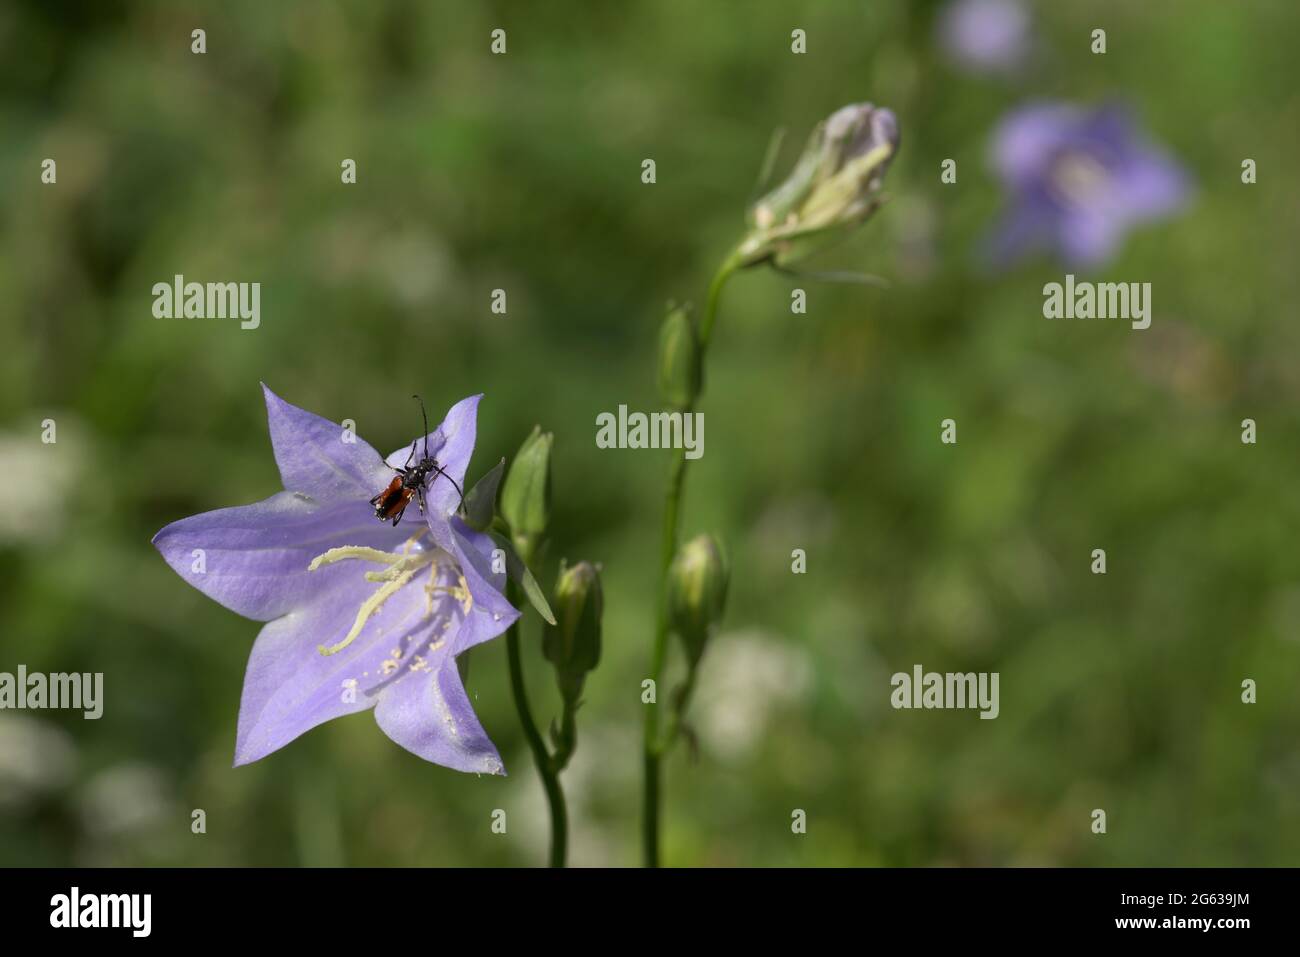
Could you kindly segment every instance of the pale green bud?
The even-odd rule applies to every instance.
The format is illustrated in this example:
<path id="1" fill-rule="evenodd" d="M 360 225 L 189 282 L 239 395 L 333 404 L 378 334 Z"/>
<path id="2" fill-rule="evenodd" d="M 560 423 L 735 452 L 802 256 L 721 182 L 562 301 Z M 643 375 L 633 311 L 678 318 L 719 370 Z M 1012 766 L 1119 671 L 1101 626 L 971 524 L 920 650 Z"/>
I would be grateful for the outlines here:
<path id="1" fill-rule="evenodd" d="M 554 599 L 555 625 L 545 627 L 543 639 L 543 654 L 555 667 L 560 690 L 568 701 L 575 702 L 580 695 L 586 674 L 597 666 L 601 652 L 601 620 L 603 609 L 603 596 L 598 568 L 586 561 L 562 570 L 555 588 Z"/>
<path id="2" fill-rule="evenodd" d="M 545 533 L 549 519 L 551 496 L 550 454 L 553 441 L 552 433 L 542 433 L 539 427 L 535 427 L 518 452 L 507 473 L 501 492 L 501 513 L 510 527 L 512 535 L 523 552 L 531 552 L 534 544 Z"/>
<path id="3" fill-rule="evenodd" d="M 782 266 L 837 241 L 870 216 L 879 205 L 882 181 L 900 143 L 897 121 L 892 111 L 864 103 L 844 106 L 816 128 L 789 178 L 753 205 L 748 216 L 751 230 L 741 247 L 742 264 L 749 265 L 770 260 Z"/>
<path id="4" fill-rule="evenodd" d="M 683 642 L 691 668 L 698 664 L 708 640 L 721 620 L 725 605 L 729 579 L 729 566 L 723 549 L 714 535 L 702 534 L 681 547 L 670 568 L 668 582 L 668 604 L 671 626 Z"/>
<path id="5" fill-rule="evenodd" d="M 695 324 L 685 308 L 679 307 L 671 310 L 661 326 L 659 344 L 658 380 L 661 396 L 669 406 L 681 409 L 688 408 L 699 394 L 702 376 L 700 349 Z"/>

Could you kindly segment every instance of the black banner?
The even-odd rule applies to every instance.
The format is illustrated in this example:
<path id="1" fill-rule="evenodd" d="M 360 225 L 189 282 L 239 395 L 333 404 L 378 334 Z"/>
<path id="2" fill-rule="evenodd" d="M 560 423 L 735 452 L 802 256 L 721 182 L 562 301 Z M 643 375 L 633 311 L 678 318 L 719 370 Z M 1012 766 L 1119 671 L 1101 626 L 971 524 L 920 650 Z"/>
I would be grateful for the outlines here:
<path id="1" fill-rule="evenodd" d="M 646 937 L 679 940 L 688 921 L 706 937 L 720 932 L 735 940 L 816 929 L 828 941 L 838 934 L 922 934 L 925 940 L 1015 941 L 1130 937 L 1148 943 L 1208 939 L 1225 946 L 1258 931 L 1277 933 L 1290 923 L 1288 911 L 1296 889 L 1295 870 L 1033 870 L 814 870 L 638 871 L 270 869 L 116 870 L 4 870 L 3 925 L 9 940 L 77 934 L 82 943 L 145 940 L 206 944 L 247 941 L 268 930 L 301 942 L 343 943 L 373 939 L 409 922 L 411 931 L 433 924 L 487 934 L 494 940 L 540 933 L 543 946 L 554 931 L 571 940 L 603 932 L 604 926 L 639 927 Z"/>

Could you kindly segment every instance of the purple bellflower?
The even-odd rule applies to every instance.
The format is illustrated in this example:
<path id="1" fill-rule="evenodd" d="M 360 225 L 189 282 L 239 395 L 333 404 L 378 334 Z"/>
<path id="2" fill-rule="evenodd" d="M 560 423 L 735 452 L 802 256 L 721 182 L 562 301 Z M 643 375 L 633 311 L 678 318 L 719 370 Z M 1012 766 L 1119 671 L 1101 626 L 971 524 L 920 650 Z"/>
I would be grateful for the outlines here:
<path id="1" fill-rule="evenodd" d="M 1112 257 L 1130 228 L 1142 222 L 1167 217 L 1184 205 L 1189 189 L 1184 171 L 1166 154 L 1143 139 L 1125 108 L 1112 105 L 1089 111 L 1065 104 L 1049 103 L 1024 107 L 1004 119 L 995 134 L 992 159 L 995 169 L 1011 195 L 1011 207 L 993 237 L 993 259 L 1004 264 L 1039 246 L 1053 246 L 1069 265 L 1096 266 Z"/>
<path id="2" fill-rule="evenodd" d="M 407 462 L 411 447 L 406 445 L 385 459 L 351 431 L 281 400 L 264 386 L 272 445 L 285 490 L 255 504 L 216 510 L 178 521 L 162 529 L 152 541 L 172 568 L 197 589 L 231 610 L 265 624 L 254 645 L 245 675 L 234 761 L 236 767 L 263 758 L 326 720 L 373 708 L 378 726 L 397 744 L 429 761 L 462 771 L 505 773 L 497 751 L 480 725 L 463 688 L 455 657 L 506 630 L 520 615 L 503 596 L 504 574 L 494 572 L 493 540 L 469 527 L 455 514 L 461 498 L 446 477 L 434 473 L 428 478 L 424 516 L 414 499 L 399 526 L 377 520 L 368 500 L 391 481 L 394 468 Z M 478 395 L 459 401 L 427 439 L 429 452 L 461 488 L 475 442 Z M 423 435 L 415 453 L 424 454 Z"/>
<path id="3" fill-rule="evenodd" d="M 1031 37 L 1029 13 L 1019 0 L 953 0 L 942 12 L 937 22 L 937 31 L 940 44 L 951 59 L 960 66 L 977 72 L 996 73 L 1011 72 L 1022 66 L 1028 55 Z"/>

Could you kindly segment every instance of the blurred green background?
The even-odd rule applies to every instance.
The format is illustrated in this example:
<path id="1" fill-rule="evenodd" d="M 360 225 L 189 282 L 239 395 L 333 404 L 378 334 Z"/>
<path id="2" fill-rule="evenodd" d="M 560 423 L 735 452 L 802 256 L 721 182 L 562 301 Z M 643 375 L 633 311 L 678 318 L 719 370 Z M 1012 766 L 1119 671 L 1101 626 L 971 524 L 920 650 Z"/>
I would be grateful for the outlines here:
<path id="1" fill-rule="evenodd" d="M 482 390 L 476 473 L 513 452 L 535 422 L 556 433 L 554 538 L 539 575 L 549 587 L 561 557 L 603 562 L 606 591 L 605 659 L 588 683 L 568 790 L 575 865 L 638 863 L 640 682 L 648 670 L 666 453 L 595 448 L 595 417 L 620 405 L 653 409 L 656 329 L 668 299 L 700 301 L 712 270 L 737 237 L 772 130 L 787 128 L 782 173 L 815 122 L 845 103 L 869 99 L 898 113 L 904 144 L 885 184 L 893 199 L 863 230 L 815 264 L 887 276 L 891 289 L 816 284 L 761 270 L 742 274 L 727 288 L 708 370 L 706 456 L 690 470 L 683 533 L 721 532 L 735 564 L 726 628 L 708 653 L 693 715 L 699 759 L 679 748 L 667 765 L 664 859 L 678 865 L 1294 865 L 1300 858 L 1300 520 L 1295 158 L 1300 148 L 1293 3 L 1034 4 L 1035 61 L 1018 77 L 962 73 L 936 47 L 933 2 L 416 3 L 21 3 L 0 10 L 0 670 L 105 672 L 105 717 L 51 711 L 0 713 L 0 864 L 519 865 L 545 860 L 545 806 L 509 698 L 502 641 L 474 653 L 468 690 L 511 775 L 482 779 L 423 763 L 386 739 L 366 714 L 329 723 L 252 767 L 230 769 L 243 668 L 259 626 L 219 607 L 177 578 L 148 544 L 153 532 L 183 515 L 264 498 L 279 489 L 258 381 L 389 451 L 416 432 L 410 393 L 422 391 L 434 411 Z M 975 264 L 1004 198 L 986 163 L 989 134 L 1004 112 L 1036 98 L 1125 101 L 1196 182 L 1196 198 L 1178 218 L 1133 232 L 1104 278 L 1153 283 L 1153 327 L 1044 321 L 1041 288 L 1066 270 L 1045 257 L 992 276 Z M 919 663 L 931 670 L 1001 672 L 1001 716 L 891 710 L 889 676 Z M 152 317 L 152 284 L 186 278 L 262 282 L 262 327 Z M 559 701 L 530 616 L 524 642 L 535 712 L 546 723 Z M 1109 53 L 1089 53 L 1088 33 L 1106 27 Z M 58 159 L 58 185 L 40 184 L 42 158 Z M 790 315 L 794 286 L 808 289 L 808 315 Z M 1109 574 L 1089 574 L 1094 547 L 1108 550 Z M 939 444 L 944 417 L 958 420 L 958 445 Z M 489 31 L 507 30 L 508 54 L 490 55 Z M 1242 418 L 1258 420 L 1258 445 L 1240 443 Z M 340 185 L 341 159 L 357 160 L 358 184 Z M 1240 183 L 1242 158 L 1258 161 L 1259 184 Z M 807 549 L 807 575 L 790 574 L 791 549 Z M 1108 834 L 1089 832 L 1091 809 L 1107 809 Z M 1244 677 L 1259 681 L 1259 703 L 1239 702 Z M 938 181 L 946 157 L 959 160 L 958 184 Z M 789 52 L 793 28 L 807 30 L 808 54 Z M 58 444 L 40 444 L 44 418 L 58 421 Z M 791 834 L 792 809 L 808 811 L 807 835 Z M 492 809 L 508 811 L 508 834 L 490 832 Z M 508 315 L 489 311 L 496 287 L 508 290 Z M 189 52 L 194 27 L 207 30 L 207 54 Z M 657 160 L 657 184 L 640 183 L 642 159 Z M 193 808 L 207 811 L 207 834 L 190 833 Z"/>

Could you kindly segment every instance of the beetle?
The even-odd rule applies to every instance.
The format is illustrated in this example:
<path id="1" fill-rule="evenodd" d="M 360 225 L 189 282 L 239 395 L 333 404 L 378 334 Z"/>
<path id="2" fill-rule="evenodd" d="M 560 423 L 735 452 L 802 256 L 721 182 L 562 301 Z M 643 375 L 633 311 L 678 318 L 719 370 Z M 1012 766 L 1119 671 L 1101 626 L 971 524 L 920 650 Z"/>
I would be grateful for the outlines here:
<path id="1" fill-rule="evenodd" d="M 424 429 L 424 456 L 412 466 L 411 462 L 415 455 L 418 439 L 413 442 L 407 461 L 403 467 L 390 466 L 396 473 L 388 485 L 369 501 L 380 521 L 391 521 L 394 527 L 399 523 L 406 509 L 414 498 L 423 514 L 426 509 L 426 482 L 431 474 L 444 476 L 456 490 L 464 506 L 464 495 L 460 487 L 428 452 L 428 431 L 427 413 L 423 402 L 419 395 L 413 395 L 420 405 Z"/>

